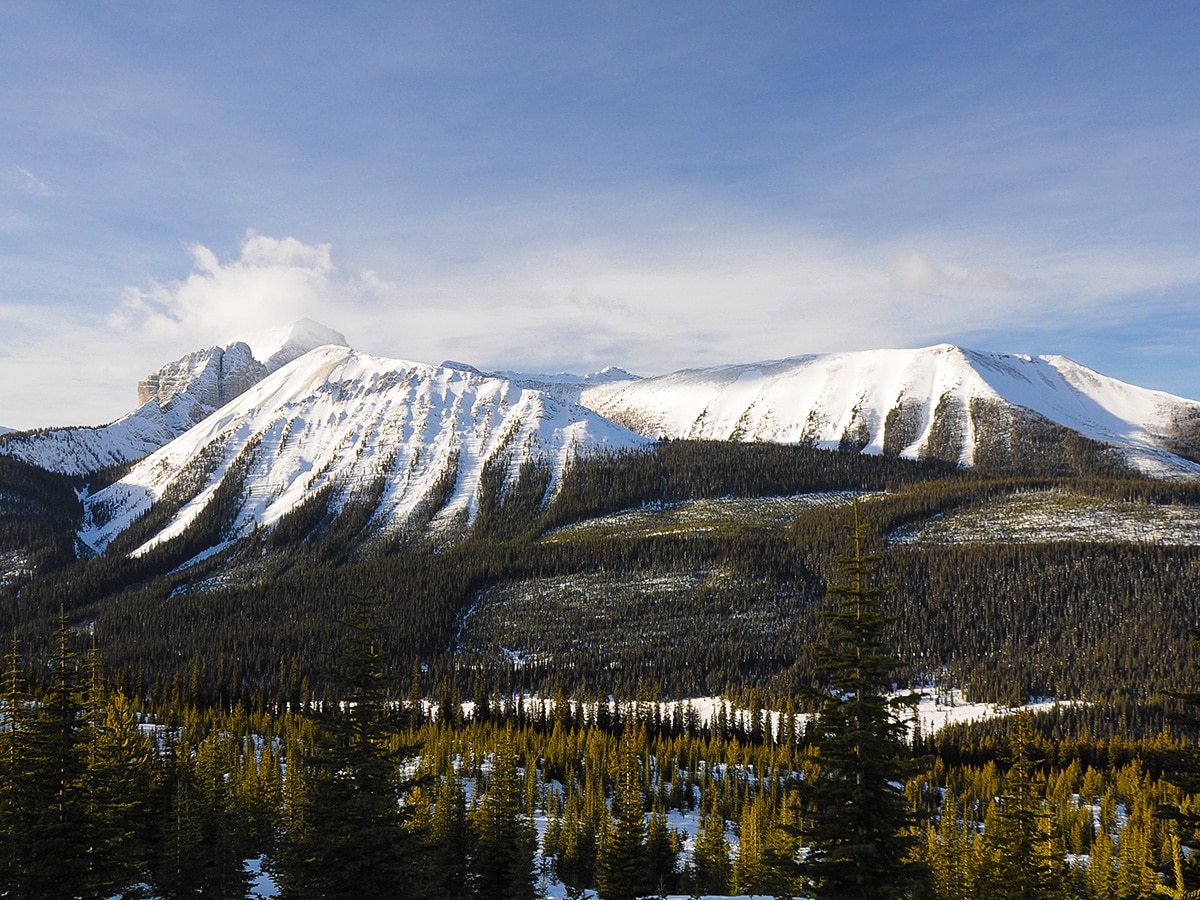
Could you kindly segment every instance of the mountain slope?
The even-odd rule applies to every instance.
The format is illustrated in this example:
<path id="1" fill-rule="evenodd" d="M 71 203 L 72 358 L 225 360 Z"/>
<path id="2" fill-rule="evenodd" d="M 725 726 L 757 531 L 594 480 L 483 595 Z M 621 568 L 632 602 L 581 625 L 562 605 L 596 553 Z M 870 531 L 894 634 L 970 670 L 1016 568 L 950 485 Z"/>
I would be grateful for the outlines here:
<path id="1" fill-rule="evenodd" d="M 1058 427 L 1115 447 L 1131 466 L 1156 477 L 1200 477 L 1200 403 L 1125 384 L 1058 356 L 1035 357 L 979 352 L 942 345 L 916 350 L 884 350 L 797 357 L 778 361 L 683 371 L 659 377 L 582 387 L 579 396 L 583 405 L 647 437 L 796 442 L 913 457 L 931 457 L 971 466 L 1013 447 L 1029 429 Z"/>
<path id="2" fill-rule="evenodd" d="M 77 476 L 140 459 L 182 434 L 230 400 L 288 362 L 324 344 L 347 345 L 343 335 L 309 320 L 302 320 L 258 343 L 256 352 L 245 342 L 234 342 L 223 348 L 214 347 L 190 353 L 143 378 L 138 384 L 138 408 L 108 425 L 41 429 L 31 432 L 11 434 L 0 440 L 0 453 L 59 474 Z"/>
<path id="3" fill-rule="evenodd" d="M 486 468 L 499 469 L 502 480 L 514 481 L 527 461 L 548 469 L 551 487 L 573 455 L 599 447 L 618 448 L 642 445 L 645 440 L 581 407 L 507 380 L 470 371 L 372 357 L 344 348 L 326 346 L 310 352 L 262 381 L 175 440 L 137 464 L 126 477 L 86 500 L 86 523 L 79 537 L 96 551 L 103 551 L 119 534 L 154 507 L 146 537 L 132 552 L 141 553 L 188 530 L 211 504 L 219 504 L 223 538 L 239 537 L 258 527 L 270 528 L 307 501 L 321 500 L 333 513 L 356 501 L 369 505 L 371 529 L 391 534 L 425 526 L 461 526 L 475 515 Z"/>

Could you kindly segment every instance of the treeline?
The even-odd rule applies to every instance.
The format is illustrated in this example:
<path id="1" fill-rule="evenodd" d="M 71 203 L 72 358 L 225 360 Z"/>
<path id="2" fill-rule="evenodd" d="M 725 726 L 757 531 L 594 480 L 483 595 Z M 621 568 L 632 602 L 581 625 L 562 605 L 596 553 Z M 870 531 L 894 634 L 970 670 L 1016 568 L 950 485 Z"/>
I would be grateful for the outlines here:
<path id="1" fill-rule="evenodd" d="M 81 518 L 81 507 L 71 481 L 10 457 L 0 455 L 0 561 L 9 558 L 27 570 L 53 569 L 74 558 L 73 533 Z M 5 573 L 0 566 L 0 577 Z"/>
<path id="2" fill-rule="evenodd" d="M 326 696 L 268 713 L 208 708 L 191 703 L 137 704 L 105 681 L 97 653 L 75 649 L 87 637 L 59 628 L 52 655 L 35 666 L 18 645 L 5 657 L 0 718 L 0 891 L 25 898 L 139 896 L 244 898 L 255 870 L 265 866 L 284 896 L 534 897 L 551 877 L 574 891 L 597 889 L 605 900 L 664 893 L 813 896 L 816 875 L 800 863 L 819 842 L 823 741 L 816 721 L 787 707 L 773 718 L 757 704 L 736 712 L 724 705 L 706 722 L 688 704 L 658 705 L 649 693 L 622 701 L 560 695 L 545 703 L 496 692 L 465 708 L 451 685 L 422 689 L 421 677 L 388 678 L 377 644 L 356 613 L 341 631 Z M 917 738 L 902 792 L 914 878 L 907 895 L 938 900 L 991 900 L 1007 897 L 1140 900 L 1193 887 L 1197 867 L 1178 848 L 1194 839 L 1188 824 L 1198 799 L 1177 785 L 1194 767 L 1194 739 L 1161 734 L 1139 742 L 1060 741 L 1061 712 L 1046 717 L 1024 714 Z"/>

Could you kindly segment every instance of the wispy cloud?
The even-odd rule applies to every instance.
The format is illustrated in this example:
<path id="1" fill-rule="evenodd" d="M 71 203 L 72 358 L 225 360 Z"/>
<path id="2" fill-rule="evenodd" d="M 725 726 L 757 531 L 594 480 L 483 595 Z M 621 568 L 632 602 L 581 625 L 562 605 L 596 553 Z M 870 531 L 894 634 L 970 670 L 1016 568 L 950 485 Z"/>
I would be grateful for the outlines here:
<path id="1" fill-rule="evenodd" d="M 344 332 L 352 345 L 377 355 L 430 362 L 456 358 L 484 368 L 587 372 L 611 363 L 645 375 L 683 368 L 837 350 L 926 345 L 950 339 L 998 350 L 1078 353 L 1071 345 L 1045 345 L 1046 335 L 1069 336 L 1084 327 L 1101 343 L 1153 315 L 1157 296 L 1169 311 L 1173 295 L 1200 283 L 1200 256 L 1075 251 L 1041 256 L 1027 248 L 997 245 L 990 257 L 975 238 L 960 247 L 918 238 L 895 244 L 849 244 L 809 233 L 747 230 L 718 237 L 695 232 L 660 242 L 651 254 L 618 240 L 581 250 L 578 242 L 540 243 L 454 267 L 427 269 L 396 257 L 359 272 L 344 270 L 332 245 L 248 232 L 228 259 L 199 243 L 188 248 L 192 270 L 178 280 L 127 288 L 120 302 L 106 314 L 52 322 L 34 305 L 1 307 L 0 380 L 7 384 L 38 384 L 39 404 L 12 390 L 0 397 L 0 424 L 19 427 L 112 419 L 133 406 L 134 386 L 142 375 L 194 349 L 247 338 L 307 316 Z M 1031 335 L 1042 335 L 1034 347 L 1023 343 Z M 1130 296 L 1150 298 L 1131 305 Z"/>
<path id="2" fill-rule="evenodd" d="M 12 187 L 24 194 L 39 197 L 46 197 L 53 196 L 55 192 L 44 182 L 27 169 L 20 167 L 16 167 L 9 172 L 7 180 Z"/>

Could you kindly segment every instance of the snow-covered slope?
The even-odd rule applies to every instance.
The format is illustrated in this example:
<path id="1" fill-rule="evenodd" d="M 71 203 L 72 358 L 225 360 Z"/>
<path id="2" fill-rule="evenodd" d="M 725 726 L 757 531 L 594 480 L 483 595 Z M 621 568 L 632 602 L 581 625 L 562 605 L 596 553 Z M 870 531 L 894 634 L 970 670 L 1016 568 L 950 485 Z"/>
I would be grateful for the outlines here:
<path id="1" fill-rule="evenodd" d="M 348 342 L 343 334 L 305 317 L 285 328 L 269 332 L 247 341 L 251 348 L 255 358 L 263 363 L 268 373 L 272 373 L 297 358 L 318 347 L 329 345 L 348 347 Z"/>
<path id="2" fill-rule="evenodd" d="M 376 531 L 401 531 L 436 514 L 433 524 L 467 521 L 476 512 L 484 465 L 504 465 L 513 477 L 526 459 L 537 459 L 549 465 L 553 485 L 576 452 L 642 445 L 646 440 L 576 404 L 505 379 L 472 371 L 376 358 L 341 347 L 326 346 L 310 352 L 272 374 L 173 441 L 137 464 L 124 479 L 86 499 L 86 524 L 79 537 L 98 551 L 157 503 L 162 521 L 134 552 L 140 552 L 184 532 L 219 494 L 232 506 L 223 515 L 223 536 L 232 539 L 257 527 L 270 528 L 301 503 L 327 488 L 332 509 L 364 497 L 372 505 L 371 522 Z"/>
<path id="3" fill-rule="evenodd" d="M 257 355 L 246 342 L 234 342 L 223 348 L 214 347 L 190 353 L 142 379 L 137 386 L 139 407 L 108 425 L 41 429 L 0 439 L 0 452 L 60 474 L 79 475 L 142 458 L 180 435 L 275 370 L 311 350 L 327 344 L 347 345 L 342 334 L 305 319 L 264 338 L 258 345 Z"/>
<path id="4" fill-rule="evenodd" d="M 702 438 L 812 443 L 824 447 L 854 447 L 873 453 L 890 452 L 909 457 L 932 456 L 965 465 L 975 464 L 981 447 L 1006 442 L 1013 429 L 1031 421 L 1050 422 L 1118 448 L 1135 468 L 1159 477 L 1200 476 L 1200 465 L 1171 452 L 1180 449 L 1193 454 L 1200 448 L 1200 403 L 1118 382 L 1059 356 L 1035 357 L 970 351 L 947 345 L 914 350 L 882 350 L 799 357 L 777 361 L 683 371 L 659 377 L 586 386 L 579 392 L 582 404 L 646 437 Z"/>

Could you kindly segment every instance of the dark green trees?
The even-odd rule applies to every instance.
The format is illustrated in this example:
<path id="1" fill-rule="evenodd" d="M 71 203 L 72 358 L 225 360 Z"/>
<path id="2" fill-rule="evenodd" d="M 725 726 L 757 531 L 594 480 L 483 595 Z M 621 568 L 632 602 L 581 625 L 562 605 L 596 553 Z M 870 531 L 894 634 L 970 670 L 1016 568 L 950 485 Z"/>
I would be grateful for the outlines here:
<path id="1" fill-rule="evenodd" d="M 418 856 L 420 840 L 406 828 L 407 814 L 402 802 L 406 787 L 400 765 L 415 754 L 415 748 L 400 746 L 396 739 L 401 726 L 389 698 L 390 681 L 384 671 L 384 656 L 374 638 L 372 608 L 367 600 L 358 598 L 346 630 L 346 643 L 341 659 L 329 680 L 340 690 L 315 717 L 316 737 L 303 774 L 305 793 L 299 815 L 293 816 L 278 867 L 285 898 L 421 897 L 421 868 Z"/>
<path id="2" fill-rule="evenodd" d="M 912 843 L 910 816 L 901 786 L 910 767 L 910 754 L 904 741 L 905 725 L 897 716 L 887 694 L 892 690 L 891 674 L 901 663 L 881 651 L 886 621 L 879 611 L 878 599 L 888 588 L 871 583 L 877 558 L 863 553 L 868 527 L 859 521 L 857 501 L 851 533 L 855 555 L 838 559 L 847 582 L 829 589 L 840 601 L 828 617 L 832 629 L 826 646 L 819 648 L 823 681 L 815 738 L 817 774 L 809 786 L 808 813 L 810 824 L 805 867 L 812 895 L 819 900 L 900 898 L 910 896 L 919 876 L 915 865 L 905 860 Z"/>
<path id="3" fill-rule="evenodd" d="M 16 642 L 6 662 L 0 714 L 0 895 L 27 898 L 107 898 L 120 893 L 137 881 L 145 834 L 139 834 L 150 777 L 150 747 L 121 696 L 107 694 L 98 675 L 98 662 L 93 649 L 90 680 L 73 649 L 65 617 L 61 616 L 46 687 L 36 694 L 26 688 Z"/>
<path id="4" fill-rule="evenodd" d="M 522 779 L 517 764 L 517 754 L 511 733 L 507 733 L 501 739 L 492 759 L 492 768 L 486 779 L 481 800 L 470 819 L 474 836 L 473 883 L 475 896 L 482 898 L 503 897 L 512 900 L 533 900 L 535 893 L 533 859 L 537 836 L 526 814 Z"/>
<path id="5" fill-rule="evenodd" d="M 601 895 L 606 900 L 631 900 L 648 892 L 658 885 L 650 885 L 646 874 L 644 813 L 636 750 L 630 733 L 626 732 L 621 741 L 612 804 L 613 820 L 603 834 L 597 862 L 597 879 Z"/>
<path id="6" fill-rule="evenodd" d="M 1042 792 L 1038 790 L 1034 775 L 1033 745 L 1029 713 L 1023 712 L 1016 715 L 1010 735 L 1010 768 L 1004 779 L 1004 790 L 985 830 L 985 844 L 994 852 L 982 875 L 983 889 L 989 897 L 999 900 L 1056 900 L 1065 896 L 1065 860 L 1057 847 L 1051 814 L 1046 810 Z"/>

